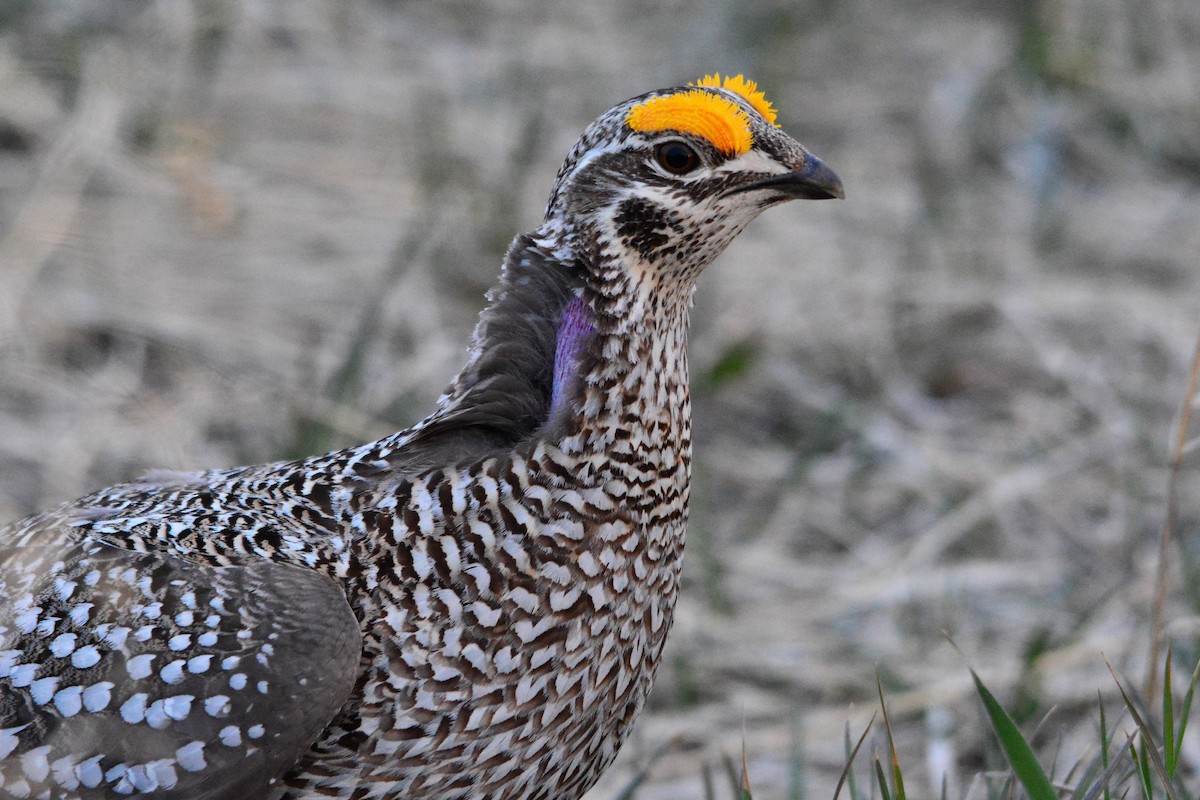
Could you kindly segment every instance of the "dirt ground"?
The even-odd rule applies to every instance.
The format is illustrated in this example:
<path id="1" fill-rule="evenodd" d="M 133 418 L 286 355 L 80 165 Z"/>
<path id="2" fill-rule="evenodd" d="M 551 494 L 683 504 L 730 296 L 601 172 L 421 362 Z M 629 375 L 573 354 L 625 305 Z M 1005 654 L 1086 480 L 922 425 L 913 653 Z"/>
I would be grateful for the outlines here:
<path id="1" fill-rule="evenodd" d="M 1066 766 L 1094 747 L 1097 692 L 1118 712 L 1105 657 L 1136 686 L 1145 674 L 1170 445 L 1200 327 L 1200 5 L 1191 0 L 789 1 L 556 3 L 501 0 L 438 3 L 240 0 L 0 2 L 0 517 L 10 519 L 153 468 L 193 469 L 281 459 L 366 441 L 417 421 L 461 363 L 472 324 L 512 235 L 535 226 L 557 167 L 582 127 L 617 100 L 720 70 L 755 77 L 780 110 L 780 122 L 843 176 L 847 201 L 791 204 L 764 214 L 703 278 L 692 325 L 696 468 L 685 592 L 657 686 L 632 740 L 589 799 L 611 799 L 647 764 L 640 799 L 701 798 L 704 771 L 746 749 L 755 798 L 829 797 L 842 765 L 844 725 L 859 733 L 878 704 L 875 672 L 882 676 L 912 797 L 934 796 L 948 765 L 948 797 L 983 796 L 976 774 L 997 764 L 966 667 L 969 663 L 1028 726 L 1056 708 L 1038 740 Z M 1189 457 L 1183 470 L 1166 630 L 1185 669 L 1200 655 L 1200 482 Z"/>

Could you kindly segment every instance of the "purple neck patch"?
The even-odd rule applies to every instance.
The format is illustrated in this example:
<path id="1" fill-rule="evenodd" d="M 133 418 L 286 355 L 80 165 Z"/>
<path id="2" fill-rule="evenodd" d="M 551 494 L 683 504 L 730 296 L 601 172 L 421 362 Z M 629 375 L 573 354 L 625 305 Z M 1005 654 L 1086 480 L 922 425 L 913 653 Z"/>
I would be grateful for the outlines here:
<path id="1" fill-rule="evenodd" d="M 557 415 L 565 405 L 567 389 L 572 379 L 577 373 L 580 357 L 594 333 L 590 311 L 584 301 L 578 297 L 573 297 L 565 307 L 557 328 L 556 348 L 550 412 L 551 419 Z"/>

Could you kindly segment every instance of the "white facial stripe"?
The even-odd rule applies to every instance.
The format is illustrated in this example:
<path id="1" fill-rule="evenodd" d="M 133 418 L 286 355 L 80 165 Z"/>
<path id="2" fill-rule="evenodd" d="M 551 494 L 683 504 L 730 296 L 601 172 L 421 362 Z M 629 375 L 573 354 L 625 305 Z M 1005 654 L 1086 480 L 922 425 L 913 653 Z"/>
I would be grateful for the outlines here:
<path id="1" fill-rule="evenodd" d="M 640 198 L 646 199 L 664 208 L 670 209 L 678 205 L 678 200 L 667 187 L 646 185 L 647 186 L 640 186 L 636 192 L 636 196 Z"/>
<path id="2" fill-rule="evenodd" d="M 784 174 L 790 171 L 787 167 L 761 151 L 751 150 L 746 153 L 725 162 L 712 171 L 713 175 L 718 176 L 726 173 L 775 174 Z"/>
<path id="3" fill-rule="evenodd" d="M 608 143 L 603 147 L 590 150 L 575 164 L 571 172 L 572 175 L 580 173 L 590 164 L 597 159 L 607 154 L 624 150 L 628 147 L 628 143 L 612 141 Z"/>

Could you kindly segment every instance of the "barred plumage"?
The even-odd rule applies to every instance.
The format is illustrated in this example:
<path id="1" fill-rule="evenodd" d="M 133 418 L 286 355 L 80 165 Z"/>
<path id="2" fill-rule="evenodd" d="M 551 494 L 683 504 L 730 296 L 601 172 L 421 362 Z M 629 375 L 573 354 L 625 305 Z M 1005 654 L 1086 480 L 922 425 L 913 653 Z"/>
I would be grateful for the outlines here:
<path id="1" fill-rule="evenodd" d="M 149 792 L 188 798 L 577 798 L 614 756 L 646 698 L 673 614 L 687 518 L 691 442 L 686 353 L 688 311 L 695 277 L 762 209 L 787 199 L 841 197 L 837 176 L 773 125 L 774 113 L 753 85 L 739 77 L 654 92 L 616 106 L 587 128 L 558 175 L 543 225 L 515 239 L 475 332 L 471 357 L 430 416 L 413 428 L 359 447 L 297 461 L 211 472 L 151 474 L 9 526 L 0 535 L 0 792 L 15 797 L 112 797 Z"/>

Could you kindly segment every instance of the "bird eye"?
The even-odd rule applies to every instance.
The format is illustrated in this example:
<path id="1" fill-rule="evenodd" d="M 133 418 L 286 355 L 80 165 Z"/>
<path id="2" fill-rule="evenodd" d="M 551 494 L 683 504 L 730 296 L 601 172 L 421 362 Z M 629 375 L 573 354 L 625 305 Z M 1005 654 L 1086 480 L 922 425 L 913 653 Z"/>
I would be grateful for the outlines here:
<path id="1" fill-rule="evenodd" d="M 700 165 L 700 159 L 697 153 L 688 145 L 679 141 L 671 141 L 657 145 L 654 152 L 655 158 L 659 165 L 672 174 L 681 175 L 691 172 Z"/>

